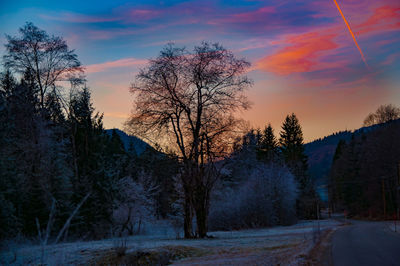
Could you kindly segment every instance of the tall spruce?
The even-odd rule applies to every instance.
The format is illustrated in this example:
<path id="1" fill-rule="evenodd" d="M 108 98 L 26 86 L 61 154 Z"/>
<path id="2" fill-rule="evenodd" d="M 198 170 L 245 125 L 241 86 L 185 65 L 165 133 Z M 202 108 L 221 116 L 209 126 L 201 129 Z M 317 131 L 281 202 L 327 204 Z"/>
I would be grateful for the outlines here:
<path id="1" fill-rule="evenodd" d="M 301 126 L 298 119 L 294 113 L 286 117 L 283 123 L 279 141 L 280 147 L 284 161 L 291 171 L 299 184 L 299 197 L 297 201 L 297 214 L 299 218 L 315 218 L 317 214 L 317 204 L 318 198 L 316 194 L 313 182 L 308 174 L 307 157 L 304 152 L 303 134 Z"/>
<path id="2" fill-rule="evenodd" d="M 8 98 L 17 85 L 9 70 L 0 74 L 0 124 L 2 125 L 0 128 L 0 239 L 11 237 L 16 234 L 20 226 L 16 211 L 15 204 L 16 206 L 15 198 L 17 195 L 17 188 L 15 185 L 17 178 L 15 154 L 12 148 L 14 145 L 14 137 L 10 133 L 13 129 L 13 121 L 9 119 L 10 117 Z"/>
<path id="3" fill-rule="evenodd" d="M 111 219 L 112 203 L 112 193 L 108 190 L 112 188 L 112 178 L 107 175 L 111 172 L 107 171 L 109 161 L 106 160 L 106 146 L 108 138 L 104 131 L 102 121 L 102 114 L 96 113 L 91 101 L 91 94 L 88 88 L 85 87 L 74 96 L 71 102 L 70 111 L 70 121 L 72 150 L 74 159 L 74 165 L 75 171 L 73 183 L 74 189 L 74 196 L 73 201 L 75 205 L 79 203 L 84 196 L 91 192 L 91 195 L 81 209 L 80 214 L 77 218 L 83 225 L 85 231 L 90 233 L 92 237 L 103 237 L 102 232 L 104 228 Z"/>
<path id="4" fill-rule="evenodd" d="M 280 133 L 280 137 L 279 142 L 282 154 L 287 165 L 291 168 L 295 175 L 299 178 L 303 177 L 307 170 L 307 158 L 304 152 L 303 133 L 298 119 L 294 113 L 287 116 L 284 121 L 282 126 L 282 130 Z M 299 180 L 300 184 L 303 184 L 304 180 Z"/>
<path id="5" fill-rule="evenodd" d="M 264 129 L 262 133 L 259 141 L 257 153 L 258 157 L 258 159 L 268 163 L 268 162 L 272 162 L 276 160 L 277 159 L 278 151 L 278 142 L 274 134 L 274 131 L 270 123 Z"/>

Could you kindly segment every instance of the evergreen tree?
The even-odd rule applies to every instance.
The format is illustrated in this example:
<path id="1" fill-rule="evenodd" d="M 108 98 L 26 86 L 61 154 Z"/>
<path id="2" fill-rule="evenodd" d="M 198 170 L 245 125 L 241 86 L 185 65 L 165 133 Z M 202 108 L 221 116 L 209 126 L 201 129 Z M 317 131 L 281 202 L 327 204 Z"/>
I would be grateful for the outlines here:
<path id="1" fill-rule="evenodd" d="M 288 115 L 283 123 L 279 141 L 281 151 L 286 163 L 291 169 L 295 171 L 295 175 L 299 177 L 307 171 L 307 158 L 304 153 L 304 149 L 303 136 L 302 130 L 298 120 L 294 113 L 290 114 L 292 115 Z M 300 183 L 303 182 L 299 179 Z"/>
<path id="2" fill-rule="evenodd" d="M 37 237 L 37 223 L 43 235 L 48 227 L 51 238 L 57 233 L 82 199 L 86 200 L 72 220 L 70 229 L 65 230 L 64 237 L 69 233 L 76 236 L 103 237 L 110 232 L 118 182 L 123 176 L 129 176 L 127 162 L 131 157 L 126 153 L 122 141 L 115 131 L 110 138 L 104 131 L 101 114 L 96 113 L 92 105 L 90 91 L 86 88 L 80 89 L 81 73 L 80 63 L 75 55 L 61 38 L 50 36 L 29 22 L 20 32 L 22 37 L 8 37 L 4 66 L 7 70 L 0 75 L 0 148 L 0 238 L 11 237 L 20 234 L 29 237 Z M 69 93 L 70 99 L 63 98 L 61 81 L 71 80 L 74 90 Z M 21 78 L 19 82 L 12 76 L 17 72 Z"/>
<path id="3" fill-rule="evenodd" d="M 263 161 L 266 162 L 270 162 L 274 161 L 277 157 L 278 153 L 278 142 L 274 134 L 273 128 L 272 127 L 270 123 L 264 129 L 260 138 L 257 151 L 258 159 Z"/>
<path id="4" fill-rule="evenodd" d="M 304 152 L 303 133 L 298 119 L 294 113 L 286 117 L 283 123 L 279 141 L 282 154 L 286 164 L 294 175 L 299 185 L 299 197 L 297 203 L 297 215 L 301 218 L 315 218 L 317 214 L 317 203 L 318 199 L 315 191 L 313 182 L 307 172 L 307 157 Z"/>
<path id="5" fill-rule="evenodd" d="M 108 233 L 112 220 L 112 214 L 116 184 L 121 174 L 122 162 L 113 157 L 113 153 L 107 153 L 113 149 L 109 147 L 110 139 L 106 134 L 104 130 L 102 120 L 103 116 L 95 111 L 91 101 L 91 95 L 88 88 L 84 88 L 76 94 L 71 101 L 69 122 L 71 130 L 71 147 L 73 156 L 74 168 L 74 176 L 73 180 L 74 194 L 73 202 L 76 205 L 86 194 L 91 193 L 87 201 L 81 208 L 80 215 L 76 218 L 83 228 L 73 228 L 74 231 L 79 232 L 85 231 L 90 233 L 92 237 L 99 238 L 105 237 Z"/>
<path id="6" fill-rule="evenodd" d="M 64 113 L 63 113 L 61 105 L 56 92 L 54 90 L 46 96 L 45 100 L 46 118 L 54 125 L 65 126 L 66 119 Z"/>
<path id="7" fill-rule="evenodd" d="M 125 150 L 124 145 L 121 139 L 116 130 L 117 129 L 113 129 L 112 132 L 109 145 L 109 153 L 116 155 L 121 155 L 125 154 Z"/>
<path id="8" fill-rule="evenodd" d="M 253 130 L 248 131 L 242 138 L 238 139 L 234 145 L 234 151 L 229 160 L 228 163 L 231 172 L 229 177 L 233 177 L 229 181 L 233 183 L 237 183 L 247 179 L 248 178 L 248 174 L 254 167 L 257 162 L 257 152 L 258 144 L 260 140 L 258 134 Z"/>
<path id="9" fill-rule="evenodd" d="M 10 134 L 12 131 L 12 123 L 9 112 L 8 98 L 17 85 L 9 70 L 5 72 L 0 74 L 0 125 L 1 123 L 0 132 L 0 239 L 11 237 L 16 235 L 20 226 L 16 211 L 14 197 L 17 192 L 15 184 L 16 180 L 16 162 L 12 147 L 14 138 Z"/>
<path id="10" fill-rule="evenodd" d="M 338 205 L 340 195 L 341 197 L 342 189 L 342 181 L 343 183 L 342 177 L 344 176 L 339 177 L 337 164 L 340 159 L 344 154 L 346 151 L 346 142 L 343 140 L 339 140 L 333 157 L 332 166 L 330 173 L 329 180 L 329 188 L 328 186 L 329 194 L 329 206 L 332 212 L 336 212 L 338 209 Z M 337 175 L 334 178 L 333 175 Z"/>

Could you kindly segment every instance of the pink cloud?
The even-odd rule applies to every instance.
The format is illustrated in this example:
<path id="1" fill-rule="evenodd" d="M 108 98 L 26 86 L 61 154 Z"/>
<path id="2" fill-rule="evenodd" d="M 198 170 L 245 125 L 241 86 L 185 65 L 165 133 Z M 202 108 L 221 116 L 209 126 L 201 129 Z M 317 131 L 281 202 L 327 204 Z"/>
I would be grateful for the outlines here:
<path id="1" fill-rule="evenodd" d="M 256 62 L 255 69 L 258 69 L 283 75 L 287 75 L 293 73 L 301 73 L 333 68 L 345 68 L 351 61 L 347 58 L 339 58 L 337 55 L 337 48 L 353 45 L 350 41 L 344 38 L 348 33 L 345 27 L 338 25 L 343 23 L 339 18 L 335 23 L 328 27 L 319 28 L 311 32 L 297 34 L 279 38 L 271 42 L 272 45 L 284 46 L 272 54 L 267 56 Z M 378 34 L 387 31 L 400 30 L 400 7 L 386 6 L 380 6 L 375 8 L 371 14 L 354 25 L 355 34 L 362 35 Z M 389 40 L 380 40 L 379 46 L 392 42 Z M 329 61 L 323 59 L 330 54 Z M 350 7 L 358 6 L 353 3 Z"/>
<path id="2" fill-rule="evenodd" d="M 270 71 L 278 74 L 285 75 L 292 73 L 313 71 L 318 69 L 324 68 L 331 66 L 330 64 L 326 63 L 318 66 L 318 59 L 324 52 L 335 49 L 339 46 L 334 40 L 337 35 L 331 34 L 326 35 L 316 32 L 311 32 L 309 33 L 301 34 L 287 38 L 284 42 L 289 45 L 277 51 L 277 52 L 269 56 L 264 57 L 256 63 L 256 68 L 261 70 Z"/>
<path id="3" fill-rule="evenodd" d="M 143 59 L 129 58 L 126 58 L 97 64 L 88 65 L 84 68 L 86 68 L 86 73 L 92 73 L 103 72 L 111 68 L 129 67 L 134 66 L 138 66 L 146 64 L 148 61 Z"/>
<path id="4" fill-rule="evenodd" d="M 380 32 L 396 30 L 400 30 L 400 7 L 382 6 L 375 9 L 374 10 L 372 15 L 364 22 L 360 24 L 356 25 L 355 29 L 358 34 L 365 34 L 373 32 Z"/>
<path id="5" fill-rule="evenodd" d="M 128 15 L 129 17 L 126 19 L 135 21 L 139 20 L 141 21 L 144 20 L 148 20 L 153 19 L 161 15 L 161 11 L 153 9 L 131 9 L 133 10 L 129 10 Z"/>
<path id="6" fill-rule="evenodd" d="M 226 23 L 232 22 L 235 23 L 246 23 L 258 21 L 264 21 L 266 16 L 267 16 L 276 12 L 275 8 L 273 7 L 263 7 L 253 11 L 240 13 L 231 15 L 226 18 L 219 20 L 219 22 Z"/>

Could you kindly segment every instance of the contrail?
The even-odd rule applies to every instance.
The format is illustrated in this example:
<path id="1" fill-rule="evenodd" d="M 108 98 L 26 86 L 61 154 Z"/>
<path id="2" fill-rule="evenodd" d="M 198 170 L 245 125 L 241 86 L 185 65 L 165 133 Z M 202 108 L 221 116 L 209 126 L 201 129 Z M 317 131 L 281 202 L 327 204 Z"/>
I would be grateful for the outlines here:
<path id="1" fill-rule="evenodd" d="M 367 67 L 368 67 L 368 65 L 365 58 L 363 53 L 359 45 L 358 44 L 354 34 L 342 11 L 341 10 L 336 0 L 334 0 L 335 4 L 341 15 L 351 35 L 354 41 L 354 42 L 358 49 L 361 55 L 362 59 Z"/>

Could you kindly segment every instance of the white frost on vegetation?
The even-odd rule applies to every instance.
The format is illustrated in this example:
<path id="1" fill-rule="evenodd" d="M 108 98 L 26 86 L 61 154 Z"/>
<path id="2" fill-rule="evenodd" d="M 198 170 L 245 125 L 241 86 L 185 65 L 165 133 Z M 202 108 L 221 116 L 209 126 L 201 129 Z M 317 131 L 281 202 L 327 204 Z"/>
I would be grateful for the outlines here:
<path id="1" fill-rule="evenodd" d="M 257 258 L 261 259 L 262 252 L 267 252 L 271 256 L 282 249 L 290 251 L 290 255 L 285 255 L 285 260 L 295 259 L 299 255 L 303 254 L 309 250 L 312 245 L 314 235 L 317 224 L 317 221 L 306 221 L 290 226 L 282 226 L 264 229 L 256 229 L 236 231 L 219 231 L 209 233 L 215 238 L 211 239 L 181 240 L 177 240 L 173 228 L 165 221 L 155 224 L 147 224 L 148 232 L 152 234 L 134 236 L 123 238 L 128 248 L 127 252 L 131 252 L 136 250 L 153 249 L 158 249 L 167 246 L 184 246 L 198 248 L 215 251 L 219 250 L 227 256 L 226 251 L 235 251 L 240 258 L 238 261 L 246 260 L 246 256 L 252 256 L 253 259 Z M 7 264 L 11 261 L 13 265 L 30 265 L 44 264 L 48 265 L 83 264 L 93 258 L 94 253 L 104 250 L 108 250 L 114 247 L 116 242 L 121 240 L 121 238 L 116 238 L 98 241 L 66 243 L 54 245 L 49 245 L 44 247 L 38 246 L 26 246 L 10 245 L 7 250 L 0 251 L 1 264 Z M 341 223 L 333 220 L 321 220 L 319 229 L 324 230 L 336 227 Z M 254 253 L 239 253 L 244 250 L 261 250 L 259 254 L 255 257 Z M 275 251 L 270 254 L 268 250 Z"/>

